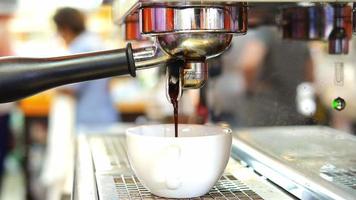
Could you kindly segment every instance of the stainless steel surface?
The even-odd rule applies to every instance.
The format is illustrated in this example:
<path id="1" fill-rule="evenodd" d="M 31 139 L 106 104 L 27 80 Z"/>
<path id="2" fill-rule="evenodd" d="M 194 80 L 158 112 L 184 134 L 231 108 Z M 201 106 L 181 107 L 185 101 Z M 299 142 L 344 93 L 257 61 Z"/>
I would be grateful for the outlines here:
<path id="1" fill-rule="evenodd" d="M 220 55 L 223 51 L 229 47 L 232 38 L 232 34 L 210 33 L 200 34 L 202 33 L 187 33 L 183 34 L 168 34 L 157 36 L 157 40 L 159 44 L 163 51 L 165 51 L 168 55 L 175 56 L 183 56 L 188 59 L 195 60 L 203 60 L 214 57 Z"/>
<path id="2" fill-rule="evenodd" d="M 127 0 L 123 1 L 119 0 L 115 0 L 113 5 L 115 13 L 114 12 L 115 17 L 115 21 L 116 21 L 121 24 L 125 23 L 126 17 L 138 11 L 139 8 L 147 6 L 158 5 L 171 6 L 192 5 L 224 5 L 237 3 L 242 2 L 246 2 L 244 1 L 238 1 L 234 0 L 230 1 L 224 0 L 216 0 L 218 1 L 210 0 L 203 0 L 205 1 L 197 0 L 182 1 L 178 0 L 159 1 L 139 0 Z"/>
<path id="3" fill-rule="evenodd" d="M 186 89 L 196 89 L 200 88 L 204 85 L 207 80 L 208 76 L 208 64 L 205 62 L 188 62 L 184 67 L 182 77 L 183 75 L 182 84 L 183 88 Z"/>
<path id="4" fill-rule="evenodd" d="M 346 3 L 339 3 L 323 4 L 310 3 L 283 7 L 282 12 L 281 19 L 279 23 L 282 26 L 283 38 L 287 39 L 308 40 L 327 40 L 329 44 L 329 54 L 347 54 L 349 50 L 349 41 L 352 35 L 352 8 Z"/>
<path id="5" fill-rule="evenodd" d="M 157 37 L 157 42 L 163 51 L 172 56 L 183 56 L 189 60 L 198 60 L 202 61 L 220 55 L 230 44 L 232 38 L 232 34 L 245 34 L 247 30 L 247 8 L 246 3 L 220 4 L 209 5 L 204 3 L 197 5 L 193 5 L 188 2 L 183 2 L 173 5 L 151 4 L 147 5 L 144 2 L 137 7 L 137 11 L 127 15 L 123 22 L 131 22 L 138 10 L 141 29 L 141 34 Z M 134 37 L 135 31 L 129 35 L 129 38 Z"/>
<path id="6" fill-rule="evenodd" d="M 243 0 L 203 0 L 205 1 L 197 0 L 188 0 L 184 1 L 176 0 L 124 0 L 117 0 L 114 5 L 116 12 L 116 16 L 115 18 L 121 23 L 123 23 L 125 19 L 128 14 L 137 11 L 138 8 L 144 5 L 146 6 L 149 5 L 154 4 L 173 5 L 180 4 L 183 2 L 187 4 L 197 5 L 201 5 L 202 3 L 207 4 L 213 4 L 217 5 L 218 4 L 222 5 L 226 4 L 230 4 L 238 2 L 253 2 L 266 3 L 266 1 L 264 0 L 251 0 L 247 1 Z M 273 0 L 267 2 L 283 2 L 287 3 L 300 2 L 307 2 L 304 0 Z M 312 2 L 344 2 L 346 1 L 340 0 L 315 0 Z M 351 0 L 347 2 L 355 2 L 355 0 Z"/>
<path id="7" fill-rule="evenodd" d="M 161 51 L 154 45 L 152 46 L 139 49 L 135 49 L 133 54 L 134 54 L 135 65 L 136 69 L 145 69 L 153 67 L 165 66 L 167 62 L 170 58 L 170 56 L 166 54 Z"/>
<path id="8" fill-rule="evenodd" d="M 143 40 L 147 39 L 143 37 L 142 36 L 140 32 L 139 19 L 139 14 L 136 12 L 126 17 L 125 22 L 122 26 L 121 24 L 122 27 L 125 31 L 125 38 L 123 38 L 127 41 L 138 40 Z"/>
<path id="9" fill-rule="evenodd" d="M 133 3 L 129 1 L 127 6 L 122 0 L 117 5 L 121 14 L 120 7 L 125 7 L 131 12 L 126 13 L 121 21 L 125 25 L 126 29 L 125 33 L 126 39 L 131 39 L 135 38 L 140 39 L 137 35 L 137 20 L 140 24 L 140 30 L 142 35 L 151 36 L 156 39 L 156 43 L 165 54 L 157 54 L 156 49 L 142 51 L 138 52 L 134 55 L 137 69 L 145 68 L 157 65 L 164 65 L 170 57 L 183 57 L 187 64 L 183 70 L 183 87 L 187 89 L 202 87 L 207 79 L 206 60 L 217 56 L 223 53 L 230 45 L 232 38 L 232 34 L 245 34 L 247 30 L 247 4 L 240 2 L 213 2 L 189 2 L 185 1 L 167 2 L 154 2 L 146 1 Z M 137 19 L 137 14 L 139 11 L 138 21 Z"/>
<path id="10" fill-rule="evenodd" d="M 239 2 L 239 4 L 220 7 L 196 6 L 192 7 L 144 7 L 140 9 L 141 25 L 141 33 L 151 35 L 157 37 L 157 41 L 162 50 L 171 56 L 183 56 L 189 60 L 198 60 L 203 61 L 206 59 L 220 55 L 230 44 L 232 37 L 232 33 L 246 34 L 247 28 L 247 8 L 245 4 Z"/>
<path id="11" fill-rule="evenodd" d="M 140 9 L 141 28 L 141 32 L 155 37 L 157 44 L 164 53 L 159 53 L 155 43 L 152 47 L 135 50 L 134 55 L 137 69 L 142 69 L 159 65 L 164 65 L 172 57 L 183 56 L 187 63 L 183 70 L 183 88 L 189 89 L 202 87 L 207 79 L 207 66 L 205 60 L 219 55 L 230 46 L 233 32 L 242 34 L 246 33 L 247 27 L 247 8 L 245 4 L 240 3 L 234 6 L 214 7 L 144 7 Z"/>
<path id="12" fill-rule="evenodd" d="M 212 5 L 203 3 L 194 5 L 188 2 L 181 2 L 174 4 L 151 4 L 147 5 L 143 3 L 135 6 L 139 11 L 139 16 L 137 10 L 127 14 L 123 20 L 126 29 L 125 34 L 125 38 L 129 40 L 134 39 L 139 39 L 137 32 L 137 22 L 140 22 L 141 29 L 141 34 L 154 37 L 156 42 L 151 47 L 135 50 L 134 55 L 135 64 L 137 69 L 143 69 L 166 64 L 171 57 L 184 57 L 186 64 L 182 69 L 182 77 L 181 81 L 183 88 L 188 89 L 199 88 L 203 86 L 208 76 L 207 69 L 206 59 L 218 56 L 229 47 L 232 39 L 232 34 L 245 34 L 247 30 L 247 7 L 246 3 L 222 4 L 216 4 Z M 123 1 L 118 7 L 124 6 Z M 160 47 L 161 52 L 155 47 Z"/>
<path id="13" fill-rule="evenodd" d="M 234 4 L 234 5 L 215 7 L 211 6 L 177 7 L 144 7 L 140 9 L 141 25 L 142 34 L 156 35 L 172 33 L 208 32 L 231 33 L 236 33 L 245 34 L 247 30 L 247 5 L 243 3 Z"/>
<path id="14" fill-rule="evenodd" d="M 155 196 L 149 193 L 134 175 L 130 168 L 126 153 L 126 141 L 124 136 L 124 129 L 111 129 L 110 134 L 103 134 L 103 132 L 90 130 L 83 130 L 82 133 L 85 133 L 78 140 L 78 147 L 82 148 L 78 153 L 76 164 L 84 167 L 76 168 L 82 176 L 76 176 L 75 194 L 78 188 L 82 188 L 88 184 L 84 180 L 94 175 L 98 193 L 98 199 L 164 199 Z M 212 190 L 206 195 L 197 199 L 259 199 L 287 200 L 291 198 L 264 179 L 256 174 L 250 169 L 243 166 L 231 158 L 224 175 Z M 85 168 L 82 164 L 87 164 L 91 163 L 94 168 Z M 74 199 L 87 199 L 82 195 L 80 196 L 76 195 Z M 91 188 L 83 189 L 80 193 L 90 192 Z M 90 153 L 90 157 L 86 156 Z"/>
<path id="15" fill-rule="evenodd" d="M 113 199 L 113 197 L 116 199 L 169 199 L 165 198 L 158 197 L 150 193 L 140 182 L 138 178 L 133 175 L 115 175 L 111 176 L 105 175 L 99 177 L 99 182 L 108 183 L 115 186 L 116 193 L 113 194 L 109 193 L 102 194 L 105 195 L 100 199 Z M 197 200 L 218 199 L 231 199 L 262 200 L 264 199 L 253 191 L 231 174 L 225 173 L 221 178 L 213 189 L 207 194 L 203 196 L 191 199 Z M 101 188 L 103 189 L 109 186 L 104 184 Z"/>
<path id="16" fill-rule="evenodd" d="M 276 127 L 272 128 L 247 129 L 238 132 L 233 143 L 234 147 L 233 152 L 237 156 L 251 166 L 257 171 L 299 198 L 304 199 L 353 199 L 356 195 L 356 191 L 353 185 L 355 177 L 349 175 L 346 179 L 345 174 L 340 174 L 339 179 L 333 178 L 326 178 L 327 173 L 336 173 L 341 171 L 352 174 L 356 166 L 356 162 L 355 158 L 356 152 L 356 137 L 347 134 L 327 127 Z M 335 170 L 330 172 L 330 167 Z"/>
<path id="17" fill-rule="evenodd" d="M 304 6 L 289 6 L 282 8 L 281 19 L 280 24 L 282 28 L 283 38 L 287 39 L 308 40 L 327 40 L 332 28 L 333 24 L 333 15 L 331 6 L 324 5 L 320 4 L 308 4 Z"/>
<path id="18" fill-rule="evenodd" d="M 345 4 L 313 4 L 307 4 L 288 6 L 282 6 L 281 21 L 277 22 L 282 26 L 283 38 L 291 39 L 308 40 L 328 40 L 330 34 L 334 28 L 340 26 L 345 28 L 345 33 L 347 37 L 351 37 L 351 7 Z"/>
<path id="19" fill-rule="evenodd" d="M 328 38 L 329 44 L 329 54 L 348 54 L 349 50 L 349 40 L 351 39 L 352 33 L 352 8 L 346 4 L 340 4 L 332 4 L 334 17 L 333 15 L 333 28 Z"/>

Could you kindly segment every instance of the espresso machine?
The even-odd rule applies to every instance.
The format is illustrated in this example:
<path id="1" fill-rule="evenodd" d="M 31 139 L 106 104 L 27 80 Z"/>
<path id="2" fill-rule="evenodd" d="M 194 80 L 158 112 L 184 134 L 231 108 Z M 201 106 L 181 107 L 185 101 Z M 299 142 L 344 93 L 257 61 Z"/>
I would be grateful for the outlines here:
<path id="1" fill-rule="evenodd" d="M 123 1 L 119 0 L 112 5 L 117 12 L 115 19 L 122 28 L 125 40 L 147 41 L 150 45 L 134 49 L 130 43 L 122 49 L 97 52 L 50 58 L 22 58 L 14 57 L 0 58 L 0 103 L 14 101 L 60 85 L 120 75 L 136 76 L 136 71 L 153 67 L 163 67 L 179 69 L 181 89 L 194 89 L 201 88 L 207 80 L 209 67 L 206 61 L 219 55 L 229 48 L 233 36 L 242 37 L 247 33 L 249 8 L 257 7 L 262 8 L 270 3 L 258 0 L 249 2 L 218 0 L 186 0 L 182 1 L 172 0 L 133 0 Z M 322 126 L 295 126 L 289 127 L 249 128 L 234 130 L 232 156 L 224 174 L 213 189 L 207 195 L 195 199 L 354 199 L 356 195 L 356 138 L 331 128 Z M 132 172 L 126 153 L 125 130 L 129 125 L 119 125 L 110 129 L 100 130 L 82 130 L 77 139 L 75 172 L 72 199 L 162 199 L 149 193 Z M 280 27 L 283 39 L 308 41 L 315 40 L 327 42 L 330 54 L 337 55 L 349 53 L 349 42 L 352 36 L 352 22 L 356 33 L 356 24 L 352 17 L 356 13 L 348 2 L 331 2 L 323 1 L 305 2 L 280 0 L 280 12 L 276 17 L 276 25 Z"/>
<path id="2" fill-rule="evenodd" d="M 329 54 L 337 56 L 349 54 L 349 45 L 352 35 L 352 9 L 349 2 L 334 2 L 330 3 L 322 1 L 308 2 L 284 2 L 276 4 L 264 2 L 215 1 L 134 1 L 117 1 L 115 6 L 118 11 L 117 23 L 121 26 L 125 40 L 151 41 L 154 47 L 148 47 L 158 64 L 167 63 L 165 67 L 180 66 L 182 89 L 201 88 L 206 80 L 209 67 L 206 63 L 207 59 L 217 56 L 229 47 L 233 34 L 241 38 L 247 31 L 249 14 L 255 9 L 262 9 L 266 6 L 278 6 L 280 11 L 275 15 L 275 25 L 279 27 L 282 40 L 313 41 L 321 41 L 327 44 Z M 355 137 L 325 126 L 288 126 L 278 127 L 243 128 L 234 130 L 232 156 L 223 176 L 209 193 L 196 199 L 354 199 L 356 195 L 356 163 L 354 158 L 356 146 Z M 103 131 L 105 135 L 99 135 L 100 131 L 88 130 L 78 138 L 77 158 L 74 199 L 160 199 L 149 193 L 132 172 L 126 154 L 126 144 L 124 138 L 125 126 L 120 126 L 115 129 Z M 147 58 L 145 52 L 141 58 L 135 57 L 134 61 Z"/>

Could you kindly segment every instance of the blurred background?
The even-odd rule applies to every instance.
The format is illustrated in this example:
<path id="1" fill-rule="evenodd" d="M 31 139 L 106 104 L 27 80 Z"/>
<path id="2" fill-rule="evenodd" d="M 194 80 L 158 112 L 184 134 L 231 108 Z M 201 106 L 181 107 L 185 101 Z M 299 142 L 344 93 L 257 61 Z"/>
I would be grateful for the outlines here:
<path id="1" fill-rule="evenodd" d="M 352 40 L 349 54 L 340 56 L 327 55 L 327 43 L 317 42 L 309 42 L 282 41 L 277 28 L 269 25 L 259 26 L 257 22 L 245 37 L 235 37 L 231 47 L 224 55 L 210 61 L 208 83 L 203 89 L 186 91 L 180 103 L 180 122 L 185 123 L 226 123 L 235 128 L 250 126 L 318 125 L 327 125 L 355 135 L 356 104 L 352 100 L 356 96 L 355 83 L 356 79 L 355 60 L 356 43 Z M 45 199 L 68 199 L 68 192 L 64 189 L 66 180 L 54 177 L 65 176 L 65 164 L 56 162 L 57 158 L 66 158 L 66 152 L 56 152 L 68 150 L 68 156 L 73 145 L 72 137 L 83 126 L 110 126 L 119 123 L 167 123 L 172 121 L 173 109 L 166 96 L 164 69 L 149 69 L 138 73 L 138 78 L 124 77 L 115 77 L 101 82 L 73 85 L 51 90 L 14 103 L 0 105 L 1 149 L 2 182 L 0 196 L 0 200 Z M 0 0 L 0 56 L 46 57 L 123 47 L 125 43 L 121 28 L 115 24 L 115 17 L 110 0 Z M 339 112 L 332 107 L 333 100 L 339 97 L 346 101 L 346 108 Z M 342 83 L 335 83 L 335 72 L 342 65 Z M 70 32 L 79 23 L 81 18 L 86 26 L 79 31 Z M 59 12 L 63 7 L 75 9 L 69 9 Z M 107 117 L 108 112 L 116 116 Z"/>

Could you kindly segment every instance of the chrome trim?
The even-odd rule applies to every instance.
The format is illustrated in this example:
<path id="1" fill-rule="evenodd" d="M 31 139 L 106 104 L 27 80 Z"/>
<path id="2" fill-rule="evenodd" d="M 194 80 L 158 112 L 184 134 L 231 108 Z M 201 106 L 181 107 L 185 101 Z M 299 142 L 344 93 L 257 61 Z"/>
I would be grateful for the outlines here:
<path id="1" fill-rule="evenodd" d="M 132 50 L 135 52 L 134 53 L 135 64 L 137 69 L 143 69 L 153 67 L 159 65 L 165 64 L 171 57 L 178 56 L 183 56 L 189 61 L 195 60 L 196 61 L 203 62 L 207 59 L 218 56 L 224 52 L 230 45 L 232 38 L 232 34 L 212 33 L 187 33 L 183 34 L 176 33 L 178 34 L 166 34 L 160 35 L 156 37 L 156 42 L 151 46 Z"/>
<path id="2" fill-rule="evenodd" d="M 183 89 L 198 89 L 202 87 L 204 85 L 208 78 L 208 64 L 205 62 L 189 62 L 184 66 L 182 74 L 183 75 L 182 84 Z"/>
<path id="3" fill-rule="evenodd" d="M 155 45 L 153 46 L 147 47 L 133 50 L 134 52 L 134 57 L 136 69 L 140 70 L 154 67 L 158 67 L 161 65 L 166 65 L 166 63 L 171 57 L 161 51 L 159 51 Z"/>
<path id="4" fill-rule="evenodd" d="M 140 32 L 139 19 L 139 14 L 137 13 L 133 13 L 133 14 L 126 17 L 125 24 L 121 26 L 125 31 L 125 39 L 126 41 L 135 40 L 143 40 L 148 39 L 143 37 L 142 36 Z"/>
<path id="5" fill-rule="evenodd" d="M 198 5 L 228 5 L 241 2 L 245 2 L 244 1 L 236 0 L 203 0 L 205 1 L 197 0 L 189 0 L 185 1 L 177 0 L 115 0 L 113 4 L 113 10 L 114 20 L 116 23 L 123 24 L 125 21 L 126 17 L 138 11 L 139 8 L 143 6 L 167 6 Z"/>
<path id="6" fill-rule="evenodd" d="M 338 20 L 340 17 L 335 18 L 335 7 L 330 5 L 324 4 L 306 4 L 306 6 L 290 6 L 282 8 L 281 18 L 281 22 L 278 24 L 282 27 L 283 35 L 283 39 L 310 40 L 327 40 L 330 34 L 335 26 L 335 20 Z M 341 11 L 341 18 L 343 18 L 344 26 L 348 37 L 351 37 L 352 33 L 351 26 L 351 6 L 343 6 Z"/>
<path id="7" fill-rule="evenodd" d="M 149 59 L 142 61 L 137 62 L 136 65 L 136 69 L 140 70 L 154 67 L 165 66 L 167 61 L 171 58 L 171 57 L 165 54 L 157 54 Z"/>
<path id="8" fill-rule="evenodd" d="M 282 9 L 281 16 L 282 20 L 280 24 L 282 27 L 283 39 L 309 40 L 327 40 L 332 28 L 333 24 L 332 13 L 329 6 L 322 5 L 318 4 L 314 5 L 312 4 L 307 6 L 300 6 L 286 7 Z"/>
<path id="9" fill-rule="evenodd" d="M 352 35 L 352 15 L 353 15 L 351 6 L 346 5 L 348 4 L 343 4 L 339 3 L 341 4 L 332 4 L 334 15 L 333 25 L 333 29 L 330 34 L 328 38 L 329 42 L 329 54 L 348 54 L 349 50 L 349 40 L 351 39 Z"/>
<path id="10" fill-rule="evenodd" d="M 158 5 L 171 6 L 175 6 L 184 4 L 187 5 L 200 5 L 204 3 L 206 5 L 228 5 L 240 2 L 246 2 L 246 0 L 203 0 L 205 1 L 199 0 L 183 0 L 185 1 L 179 0 L 115 0 L 113 5 L 115 13 L 115 21 L 117 21 L 121 24 L 124 23 L 126 16 L 138 11 L 136 10 L 142 6 Z M 306 2 L 306 0 L 277 0 L 279 1 L 274 0 L 270 1 L 262 0 L 249 0 L 248 2 L 264 3 L 268 4 L 270 2 L 292 3 L 293 2 Z M 343 0 L 314 0 L 311 2 L 346 2 Z M 355 2 L 355 0 L 351 0 L 347 2 Z"/>
<path id="11" fill-rule="evenodd" d="M 230 46 L 232 38 L 232 34 L 210 33 L 203 33 L 205 34 L 197 33 L 185 33 L 183 34 L 166 34 L 157 36 L 157 40 L 162 50 L 166 52 L 169 56 L 183 56 L 189 60 L 203 60 L 215 57 L 221 54 Z"/>
<path id="12" fill-rule="evenodd" d="M 240 4 L 217 7 L 219 6 L 211 7 L 202 6 L 178 7 L 143 7 L 140 9 L 141 29 L 141 34 L 152 35 L 159 35 L 167 33 L 178 33 L 201 32 L 237 33 L 244 34 L 247 30 L 247 3 L 238 3 Z"/>
<path id="13" fill-rule="evenodd" d="M 150 67 L 154 65 L 161 64 L 169 59 L 169 57 L 182 56 L 189 61 L 197 61 L 205 62 L 205 60 L 219 55 L 231 44 L 232 34 L 245 34 L 247 31 L 247 4 L 241 2 L 237 3 L 225 4 L 218 3 L 213 6 L 201 3 L 196 5 L 188 2 L 181 2 L 173 6 L 169 5 L 164 5 L 153 2 L 147 6 L 141 3 L 138 8 L 140 12 L 138 19 L 140 23 L 141 31 L 141 35 L 151 36 L 155 36 L 157 43 L 167 55 L 157 54 L 147 52 L 148 54 L 144 56 L 142 63 L 138 62 L 143 59 L 135 56 L 137 62 L 136 67 L 141 68 Z M 137 30 L 135 27 L 136 13 L 132 13 L 126 16 L 126 22 L 131 23 L 126 32 L 126 38 L 130 39 L 134 38 L 138 39 Z M 152 61 L 145 58 L 156 58 Z"/>
<path id="14" fill-rule="evenodd" d="M 157 48 L 154 46 L 151 46 L 147 47 L 136 49 L 133 50 L 133 54 L 135 61 L 136 62 L 140 62 L 138 61 L 143 60 L 153 57 L 157 52 Z"/>

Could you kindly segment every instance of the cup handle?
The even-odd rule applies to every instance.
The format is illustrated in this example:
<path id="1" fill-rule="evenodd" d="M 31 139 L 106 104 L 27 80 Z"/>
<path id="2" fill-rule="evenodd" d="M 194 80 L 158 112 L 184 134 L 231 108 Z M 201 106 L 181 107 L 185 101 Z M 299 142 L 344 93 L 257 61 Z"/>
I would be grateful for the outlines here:
<path id="1" fill-rule="evenodd" d="M 180 147 L 176 145 L 172 145 L 165 149 L 167 157 L 168 156 L 170 157 L 168 166 L 167 164 L 167 169 L 165 169 L 166 174 L 165 175 L 165 185 L 167 189 L 173 190 L 178 189 L 181 185 L 181 170 L 180 163 L 181 153 L 181 149 Z"/>

